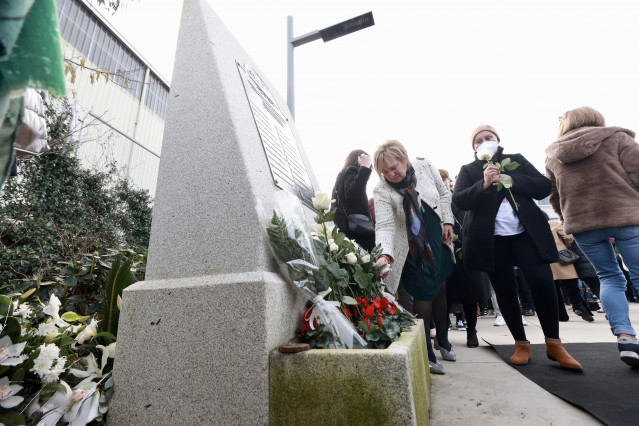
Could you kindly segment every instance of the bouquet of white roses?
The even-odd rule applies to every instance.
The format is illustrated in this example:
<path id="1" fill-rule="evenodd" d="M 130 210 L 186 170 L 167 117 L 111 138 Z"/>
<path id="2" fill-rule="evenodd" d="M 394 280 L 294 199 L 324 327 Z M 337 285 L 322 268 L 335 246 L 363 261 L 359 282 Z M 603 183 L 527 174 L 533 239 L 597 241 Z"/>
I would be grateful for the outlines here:
<path id="1" fill-rule="evenodd" d="M 408 330 L 413 321 L 412 316 L 397 304 L 392 296 L 385 292 L 380 276 L 380 268 L 373 265 L 381 253 L 381 247 L 377 247 L 369 254 L 354 241 L 350 240 L 331 223 L 334 213 L 330 209 L 331 201 L 327 194 L 319 192 L 311 199 L 318 212 L 315 221 L 315 229 L 308 234 L 301 215 L 292 215 L 293 209 L 275 211 L 266 230 L 274 252 L 280 263 L 286 265 L 285 273 L 296 286 L 311 293 L 307 311 L 303 318 L 303 328 L 299 330 L 300 337 L 316 347 L 385 347 L 398 338 L 401 331 Z M 303 235 L 310 235 L 310 245 Z"/>

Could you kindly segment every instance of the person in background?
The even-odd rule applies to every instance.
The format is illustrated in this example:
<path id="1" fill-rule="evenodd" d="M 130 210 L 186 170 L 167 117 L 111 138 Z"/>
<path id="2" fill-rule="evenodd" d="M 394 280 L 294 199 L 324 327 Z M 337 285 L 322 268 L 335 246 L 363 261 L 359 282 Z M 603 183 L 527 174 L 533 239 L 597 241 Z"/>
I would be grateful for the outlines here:
<path id="1" fill-rule="evenodd" d="M 594 268 L 586 256 L 581 250 L 573 237 L 573 242 L 569 247 L 573 252 L 579 256 L 579 259 L 573 264 L 576 270 L 578 277 L 587 288 L 593 294 L 600 300 L 600 282 Z M 602 309 L 597 302 L 594 301 L 589 303 L 590 311 L 596 311 L 600 313 L 604 313 L 603 307 Z"/>
<path id="2" fill-rule="evenodd" d="M 558 139 L 546 148 L 546 171 L 552 186 L 549 202 L 563 223 L 565 232 L 572 234 L 577 243 L 594 267 L 601 282 L 601 301 L 608 317 L 612 332 L 616 337 L 621 360 L 631 366 L 639 367 L 639 343 L 629 317 L 629 308 L 625 295 L 626 279 L 615 258 L 615 252 L 609 237 L 615 238 L 615 244 L 630 270 L 630 278 L 639 283 L 639 144 L 634 140 L 635 132 L 619 127 L 606 127 L 603 115 L 591 107 L 581 107 L 565 112 L 560 118 Z"/>
<path id="3" fill-rule="evenodd" d="M 502 314 L 515 341 L 515 350 L 509 361 L 514 365 L 527 365 L 531 356 L 530 342 L 526 339 L 518 297 L 514 266 L 519 266 L 530 288 L 540 324 L 546 340 L 546 353 L 549 359 L 557 361 L 562 368 L 582 372 L 582 366 L 564 348 L 559 337 L 558 308 L 554 282 L 549 264 L 558 260 L 558 255 L 548 223 L 534 199 L 544 199 L 552 189 L 550 182 L 521 154 L 504 155 L 496 128 L 486 125 L 480 125 L 471 133 L 471 146 L 475 151 L 493 155 L 490 161 L 502 163 L 507 158 L 519 164 L 517 168 L 500 172 L 495 164 L 486 164 L 475 154 L 476 159 L 461 168 L 453 194 L 453 203 L 457 208 L 467 211 L 462 230 L 463 256 L 464 265 L 469 269 L 476 269 L 488 272 Z M 509 191 L 504 188 L 498 191 L 498 184 L 506 180 L 511 186 Z"/>
<path id="4" fill-rule="evenodd" d="M 358 149 L 349 153 L 342 168 L 337 177 L 332 193 L 332 198 L 334 201 L 332 208 L 335 212 L 334 217 L 334 222 L 338 229 L 350 239 L 356 241 L 363 248 L 367 251 L 371 251 L 375 246 L 375 237 L 374 233 L 366 235 L 354 235 L 349 231 L 347 219 L 347 215 L 354 214 L 362 214 L 372 218 L 368 203 L 368 198 L 366 192 L 366 186 L 371 174 L 372 168 L 372 162 L 370 157 L 365 151 Z"/>
<path id="5" fill-rule="evenodd" d="M 450 195 L 441 178 L 438 171 L 430 161 L 423 159 L 411 162 L 403 145 L 398 140 L 388 140 L 376 149 L 374 156 L 374 164 L 381 181 L 375 186 L 374 195 L 376 218 L 376 241 L 382 246 L 382 253 L 375 266 L 392 265 L 390 273 L 386 272 L 385 285 L 390 293 L 398 293 L 399 303 L 422 319 L 427 329 L 432 315 L 436 326 L 436 337 L 443 360 L 456 361 L 456 356 L 449 341 L 446 318 L 447 312 L 445 281 L 454 270 L 453 237 L 453 216 L 450 204 Z M 444 374 L 445 370 L 436 358 L 428 335 L 426 336 L 430 373 Z"/>
<path id="6" fill-rule="evenodd" d="M 560 320 L 564 319 L 568 321 L 568 316 L 560 291 L 560 287 L 566 293 L 569 299 L 574 313 L 578 315 L 584 320 L 588 322 L 593 322 L 594 318 L 590 310 L 587 306 L 581 294 L 578 283 L 578 276 L 574 264 L 561 265 L 558 261 L 550 264 L 555 282 L 558 299 L 558 306 L 560 314 Z M 563 226 L 558 220 L 550 220 L 549 223 L 555 242 L 558 251 L 563 250 L 569 250 L 569 246 L 573 243 L 573 236 L 565 233 Z"/>
<path id="7" fill-rule="evenodd" d="M 479 346 L 476 329 L 477 321 L 477 305 L 480 298 L 478 294 L 485 288 L 477 275 L 482 273 L 477 271 L 469 272 L 463 267 L 463 263 L 458 259 L 453 273 L 448 279 L 446 285 L 446 296 L 448 304 L 448 311 L 452 312 L 452 304 L 461 304 L 462 308 L 461 312 L 455 313 L 457 329 L 461 331 L 465 330 L 467 335 L 467 346 L 473 348 Z M 452 205 L 452 211 L 455 221 L 453 228 L 454 234 L 459 237 L 454 242 L 455 251 L 461 250 L 461 224 L 464 219 L 464 213 Z M 450 188 L 451 182 L 448 172 L 442 168 L 438 170 L 446 187 Z M 462 317 L 462 312 L 466 320 L 466 324 L 464 324 Z M 484 294 L 482 297 L 488 298 L 489 294 Z"/>

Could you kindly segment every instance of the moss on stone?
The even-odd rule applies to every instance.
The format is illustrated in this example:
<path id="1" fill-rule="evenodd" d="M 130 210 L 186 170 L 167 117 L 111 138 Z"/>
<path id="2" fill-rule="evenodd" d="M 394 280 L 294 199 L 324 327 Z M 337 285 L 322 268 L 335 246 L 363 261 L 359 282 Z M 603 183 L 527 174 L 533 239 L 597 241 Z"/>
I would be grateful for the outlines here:
<path id="1" fill-rule="evenodd" d="M 321 425 L 336 424 L 365 425 L 428 424 L 430 379 L 425 361 L 426 351 L 423 325 L 421 321 L 410 333 L 403 333 L 401 340 L 382 350 L 312 350 L 297 354 L 287 355 L 274 351 L 270 359 L 270 425 L 307 424 Z"/>

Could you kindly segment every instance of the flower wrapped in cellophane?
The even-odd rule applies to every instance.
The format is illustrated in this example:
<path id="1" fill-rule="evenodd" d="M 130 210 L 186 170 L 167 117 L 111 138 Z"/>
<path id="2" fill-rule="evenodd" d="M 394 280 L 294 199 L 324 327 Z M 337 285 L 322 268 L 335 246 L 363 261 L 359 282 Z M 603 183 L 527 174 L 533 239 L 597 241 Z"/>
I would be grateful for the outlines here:
<path id="1" fill-rule="evenodd" d="M 413 323 L 413 317 L 395 301 L 391 295 L 385 292 L 380 275 L 381 268 L 373 265 L 381 254 L 381 247 L 377 247 L 369 253 L 364 250 L 354 241 L 349 239 L 332 224 L 333 212 L 329 211 L 331 202 L 327 194 L 319 192 L 312 199 L 314 206 L 318 211 L 315 221 L 315 229 L 309 232 L 298 200 L 291 195 L 281 197 L 278 204 L 280 208 L 274 211 L 266 228 L 270 243 L 286 278 L 308 295 L 307 310 L 303 317 L 303 327 L 297 331 L 300 338 L 315 347 L 350 348 L 354 347 L 385 348 L 398 338 L 401 332 L 408 330 Z"/>

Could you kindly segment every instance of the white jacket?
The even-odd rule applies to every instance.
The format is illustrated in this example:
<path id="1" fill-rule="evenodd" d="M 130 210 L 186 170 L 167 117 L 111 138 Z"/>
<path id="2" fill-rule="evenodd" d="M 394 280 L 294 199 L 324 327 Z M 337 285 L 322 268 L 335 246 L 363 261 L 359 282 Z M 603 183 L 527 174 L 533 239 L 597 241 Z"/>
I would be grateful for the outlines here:
<path id="1" fill-rule="evenodd" d="M 15 147 L 17 155 L 35 155 L 43 153 L 49 150 L 47 139 L 47 130 L 44 109 L 44 102 L 42 97 L 35 89 L 27 88 L 25 92 L 24 103 L 24 112 L 15 143 Z"/>
<path id="2" fill-rule="evenodd" d="M 403 205 L 403 195 L 384 181 L 380 181 L 374 188 L 374 199 L 376 223 L 376 244 L 381 244 L 384 254 L 391 256 L 393 260 L 390 273 L 384 280 L 385 285 L 389 292 L 394 294 L 398 288 L 402 270 L 409 248 L 406 227 L 406 220 Z M 416 187 L 420 200 L 429 206 L 439 216 L 442 229 L 444 224 L 453 224 L 454 220 L 451 208 L 451 196 L 444 184 L 438 171 L 429 160 L 417 160 L 412 163 L 416 177 Z M 452 244 L 448 245 L 454 262 L 454 250 Z"/>

